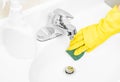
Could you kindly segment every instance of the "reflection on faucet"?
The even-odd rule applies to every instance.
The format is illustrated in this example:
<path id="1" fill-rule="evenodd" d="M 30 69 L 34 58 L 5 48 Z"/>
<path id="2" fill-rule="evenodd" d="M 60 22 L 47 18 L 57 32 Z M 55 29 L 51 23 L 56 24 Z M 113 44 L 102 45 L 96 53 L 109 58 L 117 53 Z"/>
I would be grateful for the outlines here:
<path id="1" fill-rule="evenodd" d="M 74 25 L 73 27 L 72 23 L 71 25 L 69 21 L 74 18 L 73 17 L 72 15 L 71 15 L 65 11 L 61 9 L 57 9 L 53 11 L 54 12 L 49 15 L 47 25 L 46 24 L 45 28 L 41 29 L 37 32 L 37 40 L 41 42 L 43 42 L 57 37 L 63 35 L 65 31 L 67 32 L 70 39 L 72 39 L 75 34 L 76 34 L 76 29 Z"/>

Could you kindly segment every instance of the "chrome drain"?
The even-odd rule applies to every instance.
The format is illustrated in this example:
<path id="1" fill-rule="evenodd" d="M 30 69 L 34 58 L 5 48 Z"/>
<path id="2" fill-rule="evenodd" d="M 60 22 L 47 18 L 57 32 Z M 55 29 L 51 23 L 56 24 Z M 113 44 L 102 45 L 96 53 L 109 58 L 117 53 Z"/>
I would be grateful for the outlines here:
<path id="1" fill-rule="evenodd" d="M 71 66 L 67 66 L 65 69 L 65 73 L 68 74 L 73 74 L 74 72 L 74 68 Z"/>

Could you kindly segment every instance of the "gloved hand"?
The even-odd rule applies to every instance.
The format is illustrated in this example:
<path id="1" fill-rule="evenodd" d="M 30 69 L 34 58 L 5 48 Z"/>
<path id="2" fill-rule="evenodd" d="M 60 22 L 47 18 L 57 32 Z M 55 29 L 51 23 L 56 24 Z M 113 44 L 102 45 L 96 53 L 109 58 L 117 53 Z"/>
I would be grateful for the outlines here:
<path id="1" fill-rule="evenodd" d="M 74 55 L 77 56 L 81 54 L 81 53 L 86 51 L 89 52 L 91 51 L 101 44 L 108 39 L 108 38 L 117 33 L 120 32 L 120 9 L 119 11 L 118 6 L 115 6 L 111 11 L 110 9 L 110 13 L 109 11 L 105 18 L 101 19 L 99 23 L 98 24 L 94 24 L 84 28 L 79 31 L 70 42 L 70 44 L 67 50 L 68 51 L 74 50 Z"/>

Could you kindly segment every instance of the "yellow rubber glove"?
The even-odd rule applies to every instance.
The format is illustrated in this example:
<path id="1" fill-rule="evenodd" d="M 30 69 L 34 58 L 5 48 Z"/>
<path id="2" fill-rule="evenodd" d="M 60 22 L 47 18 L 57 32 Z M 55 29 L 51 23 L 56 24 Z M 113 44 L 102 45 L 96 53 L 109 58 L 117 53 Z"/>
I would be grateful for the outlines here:
<path id="1" fill-rule="evenodd" d="M 93 50 L 95 48 L 101 44 L 111 36 L 119 32 L 120 32 L 120 9 L 119 11 L 118 6 L 115 6 L 111 11 L 110 9 L 110 13 L 109 11 L 105 18 L 101 19 L 99 23 L 98 24 L 94 24 L 84 28 L 79 31 L 70 42 L 70 44 L 67 50 L 68 51 L 75 50 L 74 53 L 75 56 L 77 56 L 81 54 L 81 53 L 86 51 L 89 52 Z"/>

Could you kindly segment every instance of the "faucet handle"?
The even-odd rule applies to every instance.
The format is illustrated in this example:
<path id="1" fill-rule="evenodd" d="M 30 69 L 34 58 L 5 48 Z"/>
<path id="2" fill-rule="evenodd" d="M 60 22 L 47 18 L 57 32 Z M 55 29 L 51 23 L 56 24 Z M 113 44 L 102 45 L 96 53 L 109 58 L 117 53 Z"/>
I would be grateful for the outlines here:
<path id="1" fill-rule="evenodd" d="M 66 21 L 68 22 L 74 18 L 71 14 L 63 10 L 58 8 L 59 9 L 54 10 L 53 12 L 49 14 L 48 19 L 47 25 L 52 25 L 56 26 L 60 25 L 60 23 L 59 25 L 60 21 L 64 20 L 68 20 Z"/>
<path id="2" fill-rule="evenodd" d="M 69 13 L 63 10 L 58 8 L 59 9 L 54 10 L 54 12 L 53 13 L 57 15 L 64 16 L 62 17 L 73 19 L 74 17 Z"/>

